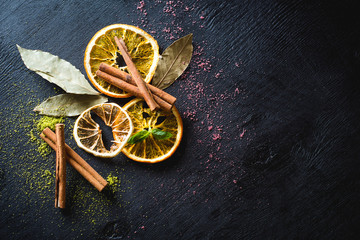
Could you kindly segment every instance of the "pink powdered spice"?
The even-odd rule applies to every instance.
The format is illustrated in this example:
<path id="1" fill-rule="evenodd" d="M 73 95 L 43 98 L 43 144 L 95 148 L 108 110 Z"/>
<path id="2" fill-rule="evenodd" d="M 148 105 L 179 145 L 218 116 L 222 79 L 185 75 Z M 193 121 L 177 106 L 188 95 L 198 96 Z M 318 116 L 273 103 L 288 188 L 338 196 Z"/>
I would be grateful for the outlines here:
<path id="1" fill-rule="evenodd" d="M 221 139 L 221 137 L 219 133 L 216 133 L 212 134 L 212 139 L 215 141 L 219 139 Z"/>
<path id="2" fill-rule="evenodd" d="M 145 8 L 145 2 L 142 0 L 136 5 L 136 9 L 141 12 L 140 13 L 139 15 L 140 17 L 141 18 L 137 20 L 140 22 L 141 26 L 136 26 L 142 28 L 146 28 L 148 23 L 147 14 L 147 10 Z"/>
<path id="3" fill-rule="evenodd" d="M 223 111 L 223 107 L 229 104 L 246 99 L 243 88 L 239 85 L 235 85 L 230 89 L 222 92 L 218 91 L 217 85 L 220 81 L 210 78 L 228 78 L 229 76 L 221 69 L 216 69 L 218 60 L 213 57 L 208 57 L 207 53 L 211 50 L 206 41 L 198 42 L 195 39 L 199 37 L 194 35 L 194 49 L 193 56 L 187 69 L 175 83 L 179 91 L 185 93 L 179 100 L 178 106 L 182 106 L 182 117 L 195 123 L 189 125 L 194 134 L 202 133 L 202 138 L 196 139 L 196 144 L 209 150 L 200 163 L 203 167 L 204 171 L 210 175 L 216 173 L 221 164 L 227 164 L 233 168 L 240 168 L 235 158 L 230 161 L 224 155 L 224 151 L 231 151 L 233 148 L 226 143 L 234 139 L 233 134 L 233 124 L 226 116 L 228 112 Z M 188 16 L 188 23 L 193 23 L 194 27 L 202 32 L 205 24 L 205 17 L 204 13 L 199 11 L 198 0 L 191 6 L 185 6 L 181 1 L 167 1 L 155 0 L 155 8 L 157 3 L 169 21 L 159 23 L 159 25 L 153 26 L 157 31 L 158 37 L 167 40 L 175 40 L 189 33 L 187 27 L 184 31 L 182 23 L 178 16 Z M 148 21 L 144 1 L 140 1 L 137 6 L 142 25 L 148 29 L 153 25 Z M 195 195 L 199 198 L 202 193 L 197 189 L 192 189 L 190 187 L 182 200 L 186 200 Z M 235 141 L 241 138 L 248 139 L 249 134 L 244 135 L 246 130 L 239 127 Z M 223 177 L 229 180 L 224 182 L 238 183 L 232 176 L 227 174 Z M 215 126 L 219 122 L 223 122 L 225 126 Z M 235 62 L 235 67 L 240 67 L 241 62 Z M 205 203 L 213 199 L 205 198 Z M 172 199 L 178 199 L 175 194 Z M 208 71 L 211 74 L 203 74 Z M 177 169 L 179 173 L 183 169 Z M 150 5 L 149 11 L 153 8 Z M 140 227 L 140 229 L 145 229 L 145 227 Z M 183 184 L 186 181 L 182 179 Z M 161 187 L 165 186 L 161 183 Z"/>
<path id="4" fill-rule="evenodd" d="M 193 121 L 197 121 L 196 114 L 196 110 L 194 109 L 190 110 L 188 110 L 184 112 L 183 111 L 183 116 Z"/>
<path id="5" fill-rule="evenodd" d="M 145 4 L 143 0 L 141 0 L 138 5 L 137 8 L 138 10 L 142 11 L 144 8 Z"/>
<path id="6" fill-rule="evenodd" d="M 235 165 L 234 162 L 224 161 L 224 151 L 229 151 L 231 147 L 222 143 L 222 139 L 226 141 L 233 140 L 232 134 L 229 130 L 233 131 L 233 123 L 227 121 L 226 114 L 222 108 L 227 104 L 231 104 L 242 99 L 246 99 L 243 89 L 237 85 L 231 90 L 227 90 L 223 92 L 217 91 L 216 84 L 212 85 L 207 82 L 214 82 L 206 78 L 225 78 L 229 77 L 221 68 L 211 74 L 204 75 L 204 72 L 212 72 L 215 65 L 212 61 L 217 60 L 213 57 L 206 57 L 209 47 L 206 41 L 197 42 L 194 35 L 194 49 L 193 56 L 187 69 L 176 82 L 180 92 L 186 93 L 179 105 L 183 106 L 182 117 L 198 123 L 193 126 L 194 133 L 205 131 L 211 131 L 207 138 L 196 140 L 196 144 L 211 149 L 208 155 L 201 164 L 204 164 L 205 169 L 210 173 L 216 169 L 218 165 L 216 163 L 222 162 Z M 199 12 L 199 7 L 196 2 L 191 6 L 186 6 L 182 1 L 167 1 L 155 0 L 163 12 L 170 20 L 166 22 L 161 22 L 157 32 L 166 40 L 175 40 L 189 33 L 183 29 L 182 22 L 178 20 L 178 15 L 184 15 L 188 17 L 188 22 L 201 31 L 205 22 L 205 13 L 195 14 Z M 145 25 L 148 21 L 145 14 L 147 14 L 144 1 L 140 1 L 137 6 L 137 10 L 141 12 L 143 17 L 141 22 Z M 237 138 L 245 138 L 246 129 L 242 129 Z M 234 63 L 236 67 L 240 67 L 243 61 L 239 60 Z M 222 126 L 215 126 L 214 122 L 223 122 L 226 127 Z M 202 119 L 197 119 L 204 115 L 207 116 Z"/>
<path id="7" fill-rule="evenodd" d="M 165 27 L 162 31 L 166 33 L 170 33 L 170 27 Z"/>
<path id="8" fill-rule="evenodd" d="M 145 8 L 145 2 L 144 1 L 140 1 L 138 5 L 137 4 L 137 9 L 141 11 L 140 12 L 144 14 L 146 17 L 147 13 L 147 12 Z"/>
<path id="9" fill-rule="evenodd" d="M 176 17 L 176 8 L 181 6 L 184 4 L 180 1 L 166 1 L 166 5 L 163 9 L 163 12 L 171 15 L 175 17 Z"/>
<path id="10" fill-rule="evenodd" d="M 240 134 L 240 138 L 243 138 L 246 131 L 246 129 L 243 129 L 242 133 Z"/>

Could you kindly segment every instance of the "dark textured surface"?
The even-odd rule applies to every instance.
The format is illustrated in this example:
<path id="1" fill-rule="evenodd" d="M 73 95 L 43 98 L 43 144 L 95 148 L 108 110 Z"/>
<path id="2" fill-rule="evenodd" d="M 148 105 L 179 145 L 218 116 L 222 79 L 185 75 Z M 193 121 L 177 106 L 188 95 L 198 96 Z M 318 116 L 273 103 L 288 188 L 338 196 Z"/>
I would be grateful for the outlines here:
<path id="1" fill-rule="evenodd" d="M 360 165 L 359 140 L 360 20 L 355 1 L 316 3 L 312 1 L 238 1 L 215 2 L 195 1 L 146 1 L 144 6 L 138 1 L 53 1 L 16 1 L 2 0 L 0 4 L 1 151 L 0 156 L 0 239 L 358 239 Z M 183 118 L 185 131 L 181 145 L 172 158 L 160 164 L 150 166 L 133 162 L 122 155 L 110 160 L 97 159 L 78 149 L 71 137 L 71 129 L 74 119 L 66 119 L 68 142 L 104 176 L 115 175 L 122 179 L 120 188 L 115 194 L 99 193 L 72 169 L 68 168 L 67 210 L 63 212 L 53 208 L 53 186 L 47 187 L 42 174 L 44 170 L 53 171 L 54 152 L 44 158 L 34 150 L 35 146 L 29 139 L 34 120 L 40 118 L 31 111 L 41 101 L 62 91 L 25 68 L 16 49 L 15 43 L 26 48 L 48 51 L 70 62 L 84 73 L 83 56 L 87 43 L 100 28 L 113 23 L 125 23 L 139 26 L 156 38 L 162 51 L 176 39 L 193 32 L 195 54 L 187 71 L 168 91 L 178 98 L 177 106 Z M 126 100 L 111 100 L 122 105 Z"/>

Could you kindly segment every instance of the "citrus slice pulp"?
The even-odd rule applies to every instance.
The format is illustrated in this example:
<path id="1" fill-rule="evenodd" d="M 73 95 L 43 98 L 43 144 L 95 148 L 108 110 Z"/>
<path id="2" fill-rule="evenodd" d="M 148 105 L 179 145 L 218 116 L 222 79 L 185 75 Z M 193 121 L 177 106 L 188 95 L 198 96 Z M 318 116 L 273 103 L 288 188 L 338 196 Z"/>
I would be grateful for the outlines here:
<path id="1" fill-rule="evenodd" d="M 122 150 L 125 155 L 131 159 L 139 162 L 154 163 L 162 161 L 170 157 L 175 151 L 179 145 L 183 134 L 183 125 L 182 120 L 178 111 L 174 106 L 171 112 L 166 112 L 162 110 L 155 111 L 151 111 L 146 104 L 144 100 L 137 98 L 129 102 L 123 107 L 129 114 L 134 126 L 134 130 L 133 135 L 143 130 L 153 129 L 157 129 L 168 132 L 172 134 L 171 138 L 159 140 L 150 135 L 142 141 L 132 144 L 127 143 Z"/>
<path id="2" fill-rule="evenodd" d="M 77 119 L 74 126 L 74 133 L 73 131 L 74 138 L 79 147 L 88 152 L 98 157 L 110 158 L 118 155 L 128 140 L 133 131 L 133 125 L 128 113 L 115 103 L 102 103 L 94 106 L 84 111 Z M 112 128 L 113 137 L 114 141 L 109 150 L 105 148 L 102 137 L 102 131 L 97 123 L 92 119 L 91 114 L 92 112 L 99 116 L 104 122 L 108 126 Z"/>
<path id="3" fill-rule="evenodd" d="M 114 24 L 103 28 L 94 35 L 88 44 L 85 51 L 84 64 L 86 72 L 90 81 L 98 90 L 106 95 L 117 98 L 123 98 L 130 97 L 130 94 L 110 84 L 95 75 L 96 72 L 99 68 L 100 63 L 104 62 L 112 66 L 129 73 L 126 65 L 121 58 L 121 54 L 115 42 L 114 37 L 121 37 L 124 41 L 130 55 L 137 69 L 145 82 L 149 83 L 154 75 L 159 58 L 159 47 L 156 40 L 150 35 L 138 27 L 124 24 Z"/>

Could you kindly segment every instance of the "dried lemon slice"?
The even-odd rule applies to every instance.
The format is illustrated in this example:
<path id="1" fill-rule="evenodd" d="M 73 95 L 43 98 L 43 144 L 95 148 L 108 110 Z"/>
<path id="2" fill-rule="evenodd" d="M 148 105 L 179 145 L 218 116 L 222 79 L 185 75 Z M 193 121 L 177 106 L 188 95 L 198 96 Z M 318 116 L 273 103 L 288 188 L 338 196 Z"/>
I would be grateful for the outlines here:
<path id="1" fill-rule="evenodd" d="M 132 96 L 123 90 L 116 87 L 96 76 L 96 72 L 102 62 L 106 63 L 123 71 L 128 72 L 126 64 L 121 61 L 121 54 L 115 42 L 114 37 L 121 37 L 124 41 L 130 55 L 137 69 L 145 82 L 149 83 L 154 75 L 159 59 L 159 47 L 157 41 L 150 35 L 140 28 L 131 25 L 121 24 L 114 24 L 105 27 L 97 32 L 92 38 L 86 47 L 84 59 L 84 66 L 89 79 L 91 82 L 98 90 L 106 95 L 117 98 L 124 98 Z"/>
<path id="2" fill-rule="evenodd" d="M 128 140 L 133 131 L 133 125 L 128 113 L 115 103 L 104 103 L 102 104 L 96 105 L 84 111 L 75 122 L 73 134 L 76 142 L 80 148 L 98 157 L 109 158 L 113 157 L 119 154 L 122 149 Z M 113 136 L 114 140 L 109 150 L 105 148 L 102 137 L 102 131 L 97 123 L 91 118 L 91 112 L 92 112 L 99 116 L 104 122 L 108 126 L 112 128 Z"/>

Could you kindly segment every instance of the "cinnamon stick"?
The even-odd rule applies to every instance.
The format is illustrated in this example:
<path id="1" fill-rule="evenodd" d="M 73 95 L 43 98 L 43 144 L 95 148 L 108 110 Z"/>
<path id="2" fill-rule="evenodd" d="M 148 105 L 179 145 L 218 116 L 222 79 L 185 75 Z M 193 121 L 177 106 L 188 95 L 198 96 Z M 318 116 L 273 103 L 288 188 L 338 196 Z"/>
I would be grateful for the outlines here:
<path id="1" fill-rule="evenodd" d="M 122 39 L 115 36 L 115 41 L 119 49 L 128 68 L 135 82 L 139 89 L 139 90 L 150 109 L 152 111 L 159 109 L 159 105 L 154 100 L 153 96 L 147 87 L 145 83 L 132 60 L 127 50 L 124 42 Z"/>
<path id="2" fill-rule="evenodd" d="M 55 207 L 58 208 L 65 208 L 66 188 L 66 162 L 65 145 L 64 128 L 64 124 L 58 123 L 60 124 L 56 124 L 56 172 L 55 193 Z"/>
<path id="3" fill-rule="evenodd" d="M 98 174 L 87 162 L 83 159 L 71 148 L 66 144 L 65 145 L 65 149 L 67 156 L 67 162 L 85 178 L 91 184 L 100 192 L 108 185 L 107 181 Z M 49 146 L 55 150 L 56 152 L 56 137 L 55 133 L 48 128 L 47 128 L 45 129 L 44 129 L 40 136 L 45 142 L 49 144 Z"/>
<path id="4" fill-rule="evenodd" d="M 98 70 L 97 72 L 96 70 L 96 75 L 109 83 L 130 93 L 135 96 L 140 98 L 144 98 L 139 89 L 139 88 L 131 84 L 126 82 L 119 78 L 113 76 L 102 71 Z M 166 111 L 171 111 L 173 105 L 172 105 L 156 95 L 153 95 L 153 97 L 156 102 L 160 107 Z"/>
<path id="5" fill-rule="evenodd" d="M 132 79 L 131 75 L 117 68 L 111 66 L 105 63 L 101 63 L 98 69 L 113 76 L 121 79 L 131 84 L 136 86 L 136 82 Z M 162 90 L 150 84 L 146 83 L 145 83 L 148 88 L 152 93 L 152 94 L 157 96 L 161 98 L 167 102 L 172 105 L 174 105 L 176 98 Z"/>

